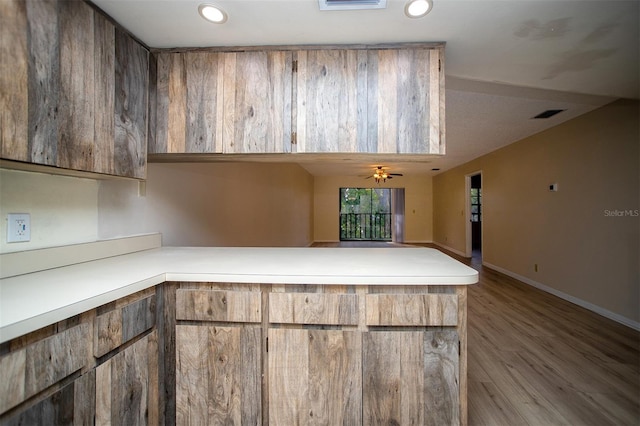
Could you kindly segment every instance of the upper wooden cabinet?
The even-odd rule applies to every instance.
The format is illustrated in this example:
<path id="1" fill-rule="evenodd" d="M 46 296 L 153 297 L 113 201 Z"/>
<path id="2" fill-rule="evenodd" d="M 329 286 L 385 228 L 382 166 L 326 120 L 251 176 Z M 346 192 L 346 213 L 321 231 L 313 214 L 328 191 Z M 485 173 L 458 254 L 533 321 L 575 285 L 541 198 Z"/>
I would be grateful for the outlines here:
<path id="1" fill-rule="evenodd" d="M 438 44 L 389 48 L 345 48 L 272 50 L 172 52 L 157 52 L 157 101 L 151 107 L 156 115 L 156 133 L 150 137 L 149 153 L 154 154 L 191 153 L 279 153 L 286 152 L 329 153 L 445 154 L 443 45 Z"/>
<path id="2" fill-rule="evenodd" d="M 297 53 L 297 69 L 296 126 L 298 152 L 339 152 L 405 154 L 444 154 L 444 80 L 440 48 L 413 48 L 354 50 L 321 50 L 301 51 Z"/>
<path id="3" fill-rule="evenodd" d="M 249 52 L 207 52 L 161 53 L 157 54 L 157 90 L 156 133 L 149 147 L 149 153 L 278 153 L 290 151 L 291 137 L 292 52 L 283 51 L 253 51 Z"/>
<path id="4" fill-rule="evenodd" d="M 1 26 L 0 85 L 2 118 L 0 124 L 1 158 L 74 170 L 144 179 L 146 172 L 148 80 L 148 51 L 86 3 L 66 1 L 34 1 L 9 0 L 0 2 Z"/>

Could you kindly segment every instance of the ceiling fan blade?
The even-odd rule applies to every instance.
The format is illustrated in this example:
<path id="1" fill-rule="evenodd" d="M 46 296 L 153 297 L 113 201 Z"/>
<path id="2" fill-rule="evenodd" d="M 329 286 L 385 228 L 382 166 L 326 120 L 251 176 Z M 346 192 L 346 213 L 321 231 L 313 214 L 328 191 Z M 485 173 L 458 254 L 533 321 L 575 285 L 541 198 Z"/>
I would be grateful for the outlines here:
<path id="1" fill-rule="evenodd" d="M 390 173 L 390 174 L 387 175 L 389 176 L 403 176 L 403 174 L 394 173 Z"/>

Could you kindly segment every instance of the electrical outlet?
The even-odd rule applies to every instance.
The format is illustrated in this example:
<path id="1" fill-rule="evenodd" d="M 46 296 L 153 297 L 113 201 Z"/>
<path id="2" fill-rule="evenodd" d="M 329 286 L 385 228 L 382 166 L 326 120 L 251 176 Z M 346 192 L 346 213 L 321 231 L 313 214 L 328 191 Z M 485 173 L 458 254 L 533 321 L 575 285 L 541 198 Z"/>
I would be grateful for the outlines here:
<path id="1" fill-rule="evenodd" d="M 30 214 L 26 213 L 8 213 L 7 236 L 7 243 L 18 242 L 26 242 L 30 241 L 30 233 L 31 229 L 30 224 Z"/>

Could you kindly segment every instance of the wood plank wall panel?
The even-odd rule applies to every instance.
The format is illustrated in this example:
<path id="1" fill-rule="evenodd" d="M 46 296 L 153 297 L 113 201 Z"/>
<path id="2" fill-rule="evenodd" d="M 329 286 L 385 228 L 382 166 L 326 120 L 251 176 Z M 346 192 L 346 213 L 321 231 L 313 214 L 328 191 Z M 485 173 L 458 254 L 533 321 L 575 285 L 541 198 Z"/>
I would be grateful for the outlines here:
<path id="1" fill-rule="evenodd" d="M 269 293 L 269 322 L 287 324 L 315 324 L 338 325 L 358 325 L 358 296 L 354 294 L 332 294 L 310 293 Z"/>
<path id="2" fill-rule="evenodd" d="M 28 123 L 16 123 L 20 125 L 28 125 L 28 154 L 27 161 L 46 165 L 55 165 L 57 161 L 58 127 L 60 103 L 59 99 L 60 71 L 58 9 L 59 2 L 55 0 L 44 0 L 38 1 L 26 2 L 28 21 L 35 24 L 27 25 L 28 35 Z"/>
<path id="3" fill-rule="evenodd" d="M 117 29 L 115 35 L 115 127 L 114 150 L 114 167 L 116 175 L 140 178 L 146 178 L 146 163 L 147 141 L 146 135 L 147 125 L 148 97 L 148 51 L 122 30 Z"/>
<path id="4" fill-rule="evenodd" d="M 261 329 L 257 327 L 230 327 L 180 325 L 176 326 L 176 424 L 261 424 Z"/>
<path id="5" fill-rule="evenodd" d="M 372 326 L 458 326 L 458 296 L 454 294 L 424 294 L 420 295 L 402 294 L 371 294 L 366 296 L 366 325 Z"/>
<path id="6" fill-rule="evenodd" d="M 298 51 L 297 96 L 297 131 L 299 152 L 358 152 L 358 107 L 360 98 L 366 99 L 366 93 L 358 93 L 358 85 L 359 71 L 363 70 L 360 63 L 366 56 L 356 50 L 345 49 L 341 50 L 333 50 Z"/>
<path id="7" fill-rule="evenodd" d="M 292 52 L 263 51 L 261 52 L 242 52 L 224 53 L 224 100 L 223 153 L 277 153 L 290 151 L 291 125 L 291 106 Z"/>
<path id="8" fill-rule="evenodd" d="M 363 338 L 363 402 L 364 424 L 428 424 L 433 425 L 448 424 L 452 425 L 460 424 L 458 354 L 458 334 L 455 330 L 441 331 L 378 331 L 366 333 Z M 425 373 L 415 374 L 421 371 Z"/>
<path id="9" fill-rule="evenodd" d="M 363 424 L 362 419 L 361 391 L 362 385 L 360 373 L 361 367 L 362 334 L 355 331 L 327 330 L 269 329 L 269 424 L 345 424 L 354 425 Z"/>
<path id="10" fill-rule="evenodd" d="M 81 170 L 92 170 L 93 165 L 94 125 L 94 70 L 95 66 L 94 55 L 94 35 L 93 10 L 82 2 L 68 2 L 64 1 L 58 3 L 60 48 L 60 77 L 57 161 L 56 165 L 60 167 Z"/>
<path id="11" fill-rule="evenodd" d="M 153 424 L 151 420 L 157 421 L 159 412 L 158 399 L 157 331 L 154 330 L 96 368 L 96 424 L 148 425 Z"/>
<path id="12" fill-rule="evenodd" d="M 3 413 L 22 402 L 25 398 L 26 355 L 26 349 L 22 349 L 8 354 L 0 358 L 0 368 L 3 378 L 0 382 L 0 413 Z"/>
<path id="13" fill-rule="evenodd" d="M 93 105 L 95 113 L 94 130 L 94 140 L 100 142 L 94 144 L 93 169 L 98 172 L 108 174 L 115 173 L 113 160 L 114 156 L 115 124 L 115 26 L 98 12 L 94 12 L 94 42 L 95 56 Z"/>
<path id="14" fill-rule="evenodd" d="M 28 137 L 27 126 L 23 125 L 28 119 L 28 98 L 27 84 L 28 80 L 27 25 L 27 17 L 26 2 L 20 1 L 0 1 L 0 156 L 20 161 L 27 161 L 29 157 L 28 146 L 25 142 Z"/>
<path id="15" fill-rule="evenodd" d="M 231 322 L 258 323 L 262 322 L 261 293 L 256 291 L 252 292 L 247 291 L 204 290 L 190 289 L 178 289 L 176 293 L 176 320 L 216 321 Z"/>

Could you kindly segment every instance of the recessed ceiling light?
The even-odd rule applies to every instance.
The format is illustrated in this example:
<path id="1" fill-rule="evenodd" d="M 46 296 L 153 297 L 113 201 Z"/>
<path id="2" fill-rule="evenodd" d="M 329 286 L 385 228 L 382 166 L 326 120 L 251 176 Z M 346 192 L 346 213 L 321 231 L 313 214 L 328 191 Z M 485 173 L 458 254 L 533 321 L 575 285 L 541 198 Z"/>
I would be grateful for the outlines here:
<path id="1" fill-rule="evenodd" d="M 201 4 L 198 9 L 199 13 L 202 17 L 208 21 L 215 23 L 224 23 L 227 19 L 227 15 L 223 10 L 218 7 L 211 4 Z"/>
<path id="2" fill-rule="evenodd" d="M 413 18 L 419 18 L 425 16 L 431 10 L 432 6 L 432 0 L 411 0 L 406 4 L 405 9 L 405 13 L 408 17 Z"/>

